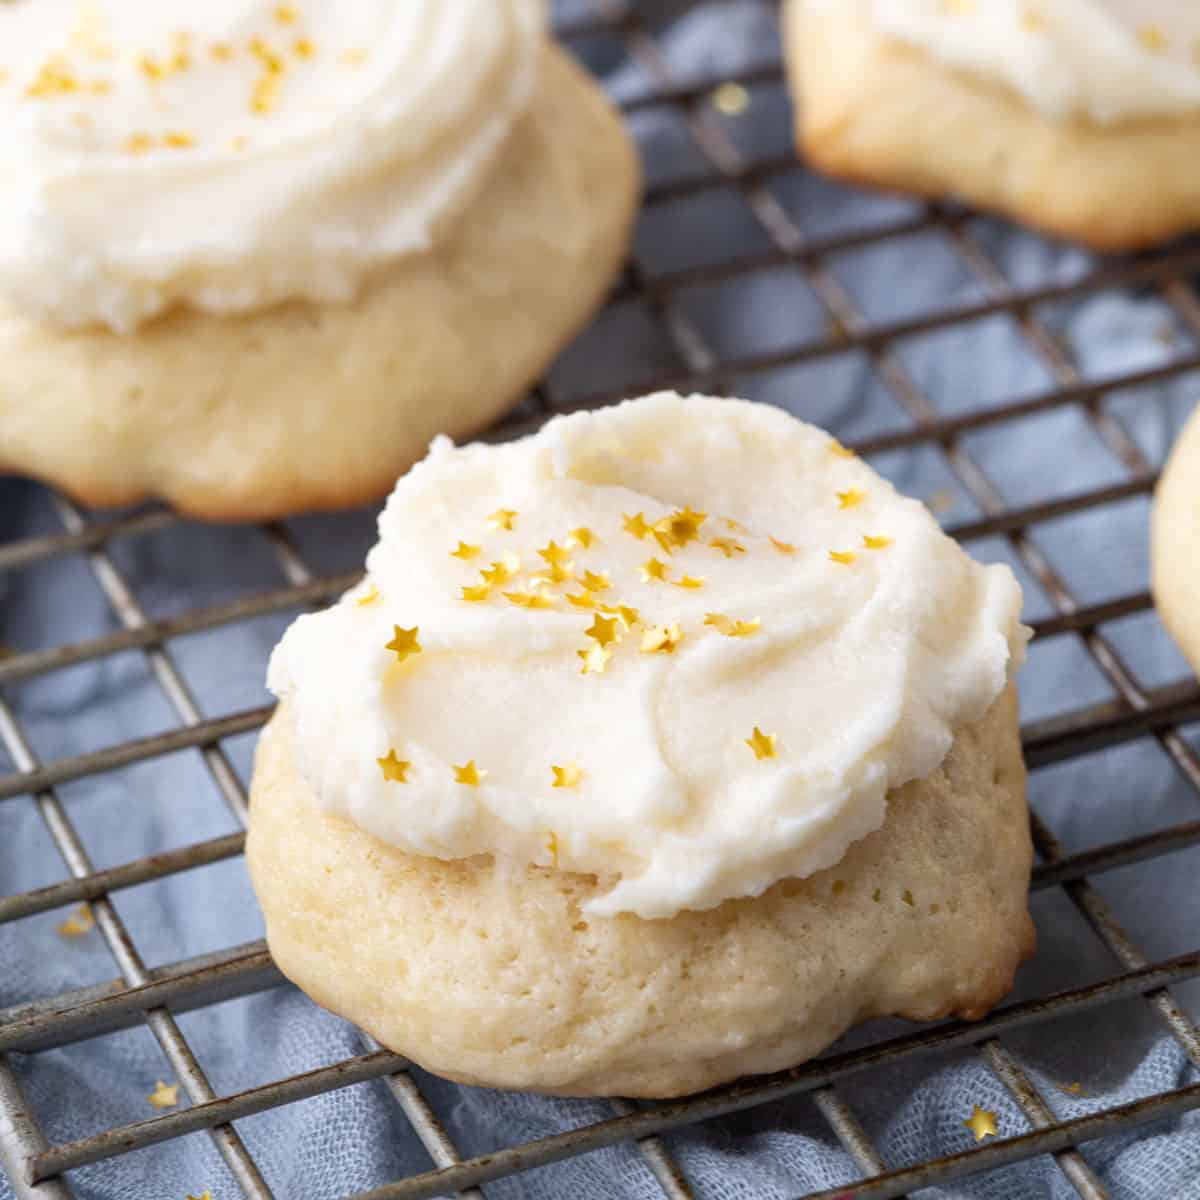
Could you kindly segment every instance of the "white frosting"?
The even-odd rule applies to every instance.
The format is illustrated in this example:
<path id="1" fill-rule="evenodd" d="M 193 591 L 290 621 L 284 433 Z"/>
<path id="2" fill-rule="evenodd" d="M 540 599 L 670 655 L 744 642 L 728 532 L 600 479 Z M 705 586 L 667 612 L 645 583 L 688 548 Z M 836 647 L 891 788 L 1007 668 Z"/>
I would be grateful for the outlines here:
<path id="1" fill-rule="evenodd" d="M 283 5 L 269 0 L 119 0 L 103 4 L 63 0 L 9 0 L 0 12 L 0 293 L 38 319 L 71 326 L 99 321 L 124 332 L 177 303 L 221 313 L 258 309 L 293 297 L 322 301 L 350 299 L 371 269 L 432 246 L 445 223 L 469 200 L 531 96 L 543 26 L 542 0 L 305 0 Z"/>
<path id="2" fill-rule="evenodd" d="M 443 437 L 397 486 L 381 517 L 365 584 L 328 611 L 298 618 L 273 654 L 268 682 L 294 721 L 298 762 L 320 805 L 405 851 L 448 859 L 484 854 L 596 874 L 612 885 L 590 910 L 658 918 L 761 892 L 777 880 L 829 867 L 884 820 L 887 790 L 934 771 L 949 750 L 956 725 L 982 716 L 1022 658 L 1027 632 L 1019 623 L 1020 589 L 1007 567 L 978 565 L 944 534 L 921 503 L 902 497 L 861 460 L 840 456 L 828 435 L 773 408 L 743 402 L 660 394 L 611 409 L 556 419 L 535 436 L 508 445 L 455 447 Z M 580 673 L 593 614 L 559 600 L 548 610 L 513 606 L 498 585 L 485 602 L 467 602 L 460 592 L 504 554 L 519 554 L 521 579 L 546 566 L 536 551 L 579 527 L 593 531 L 592 544 L 571 549 L 575 573 L 607 571 L 612 586 L 595 599 L 638 608 L 644 625 L 678 623 L 682 638 L 673 653 L 642 653 L 643 626 L 629 630 L 601 673 Z M 684 506 L 708 513 L 697 539 L 668 552 L 624 530 L 624 517 L 642 513 L 649 524 Z M 418 628 L 421 651 L 400 662 L 386 647 L 396 627 Z M 703 578 L 697 590 L 639 578 L 639 566 L 656 556 L 671 579 Z M 749 637 L 726 636 L 704 621 L 711 612 L 762 625 Z M 387 781 L 376 760 L 392 751 L 410 765 L 406 782 Z M 746 743 L 756 728 L 776 738 L 776 756 L 758 758 Z M 456 782 L 452 768 L 472 761 L 488 773 L 479 787 Z M 583 768 L 576 788 L 553 788 L 552 765 Z M 517 512 L 511 531 L 489 528 L 487 517 L 500 507 Z M 468 562 L 450 555 L 459 539 L 482 550 Z M 850 563 L 831 561 L 829 550 L 854 552 Z M 549 587 L 554 596 L 580 589 L 566 583 Z M 867 550 L 865 535 L 891 542 Z M 711 546 L 723 537 L 744 549 Z"/>
<path id="3" fill-rule="evenodd" d="M 1030 105 L 1055 118 L 1082 117 L 1106 124 L 1120 119 L 1185 113 L 1200 107 L 1200 6 L 1192 0 L 867 0 L 873 4 L 876 22 L 881 31 L 914 45 L 950 65 L 976 73 L 1014 88 Z"/>

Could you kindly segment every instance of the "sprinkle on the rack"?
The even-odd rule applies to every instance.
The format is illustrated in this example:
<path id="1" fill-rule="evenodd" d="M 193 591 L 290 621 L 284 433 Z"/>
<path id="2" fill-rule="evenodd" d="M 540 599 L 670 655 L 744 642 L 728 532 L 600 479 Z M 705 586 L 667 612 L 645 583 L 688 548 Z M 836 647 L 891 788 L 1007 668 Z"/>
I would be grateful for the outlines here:
<path id="1" fill-rule="evenodd" d="M 838 439 L 832 438 L 830 442 L 830 449 L 831 453 L 838 457 L 849 459 L 856 458 L 856 453 L 842 444 Z"/>
<path id="2" fill-rule="evenodd" d="M 57 932 L 62 936 L 70 938 L 81 937 L 91 931 L 95 924 L 94 916 L 89 905 L 85 903 L 79 905 L 68 918 L 57 926 Z"/>
<path id="3" fill-rule="evenodd" d="M 620 641 L 620 635 L 617 629 L 618 622 L 616 617 L 605 617 L 596 612 L 591 626 L 585 631 L 585 635 L 591 638 L 603 647 Z"/>
<path id="4" fill-rule="evenodd" d="M 489 528 L 495 530 L 512 531 L 513 523 L 518 515 L 517 511 L 501 508 L 490 514 L 487 520 Z"/>
<path id="5" fill-rule="evenodd" d="M 977 1143 L 989 1136 L 997 1137 L 996 1113 L 982 1108 L 975 1104 L 970 1117 L 963 1120 L 962 1124 L 972 1132 Z"/>
<path id="6" fill-rule="evenodd" d="M 1077 1081 L 1070 1084 L 1058 1084 L 1059 1090 L 1072 1095 L 1081 1095 L 1083 1091 L 1081 1083 Z"/>
<path id="7" fill-rule="evenodd" d="M 556 597 L 542 586 L 535 583 L 529 586 L 513 591 L 503 593 L 504 597 L 514 606 L 532 609 L 548 609 L 554 607 L 557 601 Z"/>
<path id="8" fill-rule="evenodd" d="M 586 549 L 590 548 L 594 539 L 594 535 L 591 529 L 584 527 L 579 527 L 570 531 L 567 540 L 567 545 L 570 547 L 577 546 Z"/>
<path id="9" fill-rule="evenodd" d="M 901 897 L 903 903 L 910 907 L 915 907 L 915 900 L 910 889 L 905 889 Z"/>
<path id="10" fill-rule="evenodd" d="M 379 600 L 381 594 L 374 583 L 370 583 L 366 591 L 355 599 L 356 606 L 363 607 L 370 605 Z"/>
<path id="11" fill-rule="evenodd" d="M 681 588 L 694 590 L 702 588 L 705 583 L 705 577 L 696 577 L 688 575 L 684 575 L 678 580 L 672 581 L 673 585 Z"/>
<path id="12" fill-rule="evenodd" d="M 595 597 L 591 591 L 585 589 L 576 594 L 566 594 L 565 598 L 569 604 L 581 608 L 592 608 L 595 604 Z"/>
<path id="13" fill-rule="evenodd" d="M 463 586 L 461 590 L 463 600 L 468 602 L 477 603 L 486 601 L 489 597 L 491 592 L 491 586 L 485 582 L 477 585 Z"/>
<path id="14" fill-rule="evenodd" d="M 412 762 L 398 759 L 395 749 L 391 748 L 386 756 L 375 759 L 381 770 L 385 781 L 392 782 L 407 783 L 406 773 Z"/>
<path id="15" fill-rule="evenodd" d="M 601 592 L 609 589 L 611 585 L 607 571 L 595 572 L 589 570 L 584 573 L 581 579 L 582 586 L 593 592 Z"/>
<path id="16" fill-rule="evenodd" d="M 611 605 L 599 605 L 599 610 L 610 615 L 618 616 L 627 631 L 640 621 L 640 612 L 634 607 L 623 605 L 611 606 Z"/>
<path id="17" fill-rule="evenodd" d="M 722 537 L 712 539 L 709 543 L 710 546 L 719 550 L 727 559 L 732 557 L 736 554 L 745 554 L 745 547 L 733 539 Z"/>
<path id="18" fill-rule="evenodd" d="M 462 766 L 453 766 L 456 782 L 467 786 L 478 787 L 487 776 L 488 771 L 478 768 L 473 758 Z"/>
<path id="19" fill-rule="evenodd" d="M 575 764 L 567 764 L 563 766 L 552 765 L 551 770 L 554 776 L 553 788 L 573 788 L 578 785 L 584 774 L 582 768 Z"/>
<path id="20" fill-rule="evenodd" d="M 649 582 L 653 580 L 666 581 L 668 567 L 656 558 L 651 558 L 639 568 L 640 577 L 643 582 Z"/>
<path id="21" fill-rule="evenodd" d="M 738 116 L 743 114 L 750 105 L 750 94 L 744 86 L 734 81 L 725 81 L 713 90 L 712 97 L 712 104 L 718 111 L 727 116 Z"/>
<path id="22" fill-rule="evenodd" d="M 790 543 L 778 539 L 769 535 L 769 539 L 773 546 L 778 552 L 789 555 L 796 552 L 797 547 Z"/>
<path id="23" fill-rule="evenodd" d="M 623 514 L 623 528 L 625 532 L 641 540 L 645 538 L 651 531 L 651 527 L 646 523 L 643 512 L 639 512 L 633 516 Z"/>
<path id="24" fill-rule="evenodd" d="M 863 545 L 865 549 L 872 550 L 879 550 L 884 549 L 892 544 L 892 539 L 884 536 L 863 535 Z"/>
<path id="25" fill-rule="evenodd" d="M 1142 46 L 1149 51 L 1157 53 L 1164 51 L 1168 45 L 1168 38 L 1162 28 L 1153 24 L 1141 26 L 1137 31 L 1137 36 Z"/>
<path id="26" fill-rule="evenodd" d="M 840 491 L 836 493 L 840 509 L 847 509 L 858 506 L 864 501 L 866 497 L 865 493 L 858 489 L 854 488 L 850 488 L 844 491 Z"/>
<path id="27" fill-rule="evenodd" d="M 178 1103 L 179 1084 L 168 1085 L 165 1081 L 157 1080 L 155 1090 L 147 1096 L 148 1102 L 157 1109 L 174 1108 Z"/>
<path id="28" fill-rule="evenodd" d="M 765 733 L 756 725 L 751 736 L 745 740 L 745 744 L 750 747 L 757 760 L 761 760 L 776 757 L 776 735 Z"/>
<path id="29" fill-rule="evenodd" d="M 211 1191 L 207 1189 L 201 1194 L 199 1195 L 188 1194 L 186 1200 L 212 1200 Z"/>
<path id="30" fill-rule="evenodd" d="M 682 634 L 678 623 L 673 623 L 669 625 L 660 625 L 649 628 L 643 634 L 640 649 L 642 653 L 673 653 L 682 639 Z"/>
<path id="31" fill-rule="evenodd" d="M 828 554 L 829 559 L 834 562 L 843 565 L 851 565 L 856 559 L 856 553 L 848 551 L 837 551 L 831 550 Z"/>
<path id="32" fill-rule="evenodd" d="M 402 663 L 410 656 L 421 652 L 422 648 L 419 643 L 418 638 L 419 628 L 404 629 L 398 625 L 394 625 L 394 639 L 385 645 L 385 649 L 394 651 L 398 662 Z"/>
<path id="33" fill-rule="evenodd" d="M 613 652 L 599 645 L 595 645 L 587 649 L 576 651 L 577 655 L 583 662 L 580 674 L 596 674 L 603 673 Z"/>
<path id="34" fill-rule="evenodd" d="M 481 547 L 478 545 L 471 545 L 459 539 L 456 549 L 450 552 L 450 555 L 464 561 L 472 559 L 479 554 Z"/>

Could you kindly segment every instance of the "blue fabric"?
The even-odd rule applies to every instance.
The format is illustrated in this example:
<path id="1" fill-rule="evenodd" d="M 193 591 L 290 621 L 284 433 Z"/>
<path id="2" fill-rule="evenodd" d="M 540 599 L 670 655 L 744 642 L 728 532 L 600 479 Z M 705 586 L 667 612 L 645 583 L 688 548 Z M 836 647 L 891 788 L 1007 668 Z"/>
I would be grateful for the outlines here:
<path id="1" fill-rule="evenodd" d="M 277 1196 L 326 1200 L 428 1168 L 430 1161 L 378 1080 L 248 1119 L 237 1126 Z M 1181 1052 L 1136 999 L 1004 1037 L 1057 1114 L 1071 1117 L 1196 1080 Z M 857 1170 L 804 1097 L 668 1137 L 667 1141 L 706 1200 L 775 1200 L 854 1179 Z M 58 793 L 99 868 L 230 832 L 238 828 L 194 751 L 64 785 Z M 971 1146 L 962 1122 L 975 1103 L 996 1111 L 1002 1136 L 1029 1126 L 980 1057 L 962 1052 L 851 1079 L 840 1089 L 892 1168 Z M 1033 773 L 1030 800 L 1069 852 L 1196 817 L 1200 803 L 1152 738 Z M 219 1095 L 361 1053 L 361 1035 L 285 987 L 178 1018 Z M 44 763 L 172 727 L 177 721 L 138 651 L 8 686 L 4 691 Z M 138 1029 L 11 1061 L 46 1135 L 56 1143 L 155 1115 L 145 1097 L 172 1073 L 147 1029 Z M 167 616 L 283 584 L 261 531 L 188 526 L 117 542 L 112 553 L 151 616 Z M 259 938 L 263 928 L 241 860 L 232 860 L 117 893 L 114 902 L 149 967 Z M 1037 392 L 1053 382 L 1010 316 L 1002 315 L 901 341 L 895 351 L 916 385 L 946 415 Z M 969 433 L 964 443 L 1011 504 L 1021 506 L 1122 480 L 1125 470 L 1073 407 Z M 1088 379 L 1195 353 L 1195 339 L 1154 291 L 1086 293 L 1036 310 Z M 981 296 L 983 288 L 943 234 L 921 233 L 830 256 L 826 267 L 872 320 L 897 320 Z M 822 308 L 798 271 L 777 268 L 681 292 L 678 306 L 722 355 L 757 353 L 830 332 Z M 842 354 L 734 378 L 734 390 L 827 425 L 849 441 L 906 426 L 905 411 L 862 355 Z M 1147 586 L 1147 496 L 1037 526 L 1032 536 L 1085 604 Z M 97 635 L 118 626 L 81 556 L 64 555 L 0 577 L 0 641 L 21 652 Z M 1195 950 L 1200 919 L 1199 854 L 1192 850 L 1096 877 L 1095 885 L 1149 958 Z M 553 391 L 564 399 L 612 386 L 636 393 L 641 382 L 680 366 L 676 353 L 639 300 L 610 308 L 551 371 Z M 657 206 L 641 221 L 636 252 L 649 275 L 766 246 L 765 236 L 734 192 L 720 187 Z M 1200 1118 L 1192 1115 L 1086 1145 L 1083 1153 L 1115 1197 L 1152 1200 L 1200 1198 Z M 98 933 L 67 941 L 54 932 L 65 911 L 0 925 L 0 1007 L 113 978 L 117 971 Z M 463 1154 L 474 1154 L 611 1115 L 605 1103 L 561 1102 L 460 1087 L 417 1075 Z M 281 613 L 181 639 L 169 648 L 207 716 L 263 704 L 266 655 L 293 613 Z M 74 1171 L 69 1182 L 87 1200 L 239 1194 L 204 1133 Z M 779 53 L 770 5 L 710 3 L 656 29 L 660 46 L 681 74 L 720 75 Z M 1041 950 L 1019 975 L 1018 998 L 1105 977 L 1119 967 L 1060 891 L 1034 897 Z M 770 178 L 774 199 L 813 237 L 881 226 L 917 212 L 911 202 L 848 191 L 797 169 Z M 656 1186 L 634 1149 L 621 1146 L 488 1186 L 489 1197 L 652 1197 Z M 1031 721 L 1112 697 L 1111 689 L 1072 634 L 1036 643 L 1021 681 L 1024 720 Z M 1074 279 L 1093 265 L 1085 253 L 981 219 L 967 228 L 1008 279 L 1024 287 Z M 29 797 L 0 802 L 0 893 L 21 892 L 66 874 Z M 1196 373 L 1104 400 L 1156 466 L 1197 395 Z M 875 465 L 953 524 L 980 516 L 931 447 L 878 454 Z M 290 522 L 304 553 L 321 572 L 356 568 L 373 536 L 372 512 Z M 1048 1200 L 1074 1194 L 1049 1157 L 921 1193 L 928 1196 Z M 1147 687 L 1186 678 L 1187 667 L 1150 613 L 1102 629 Z M 703 163 L 675 114 L 652 106 L 631 117 L 651 183 L 689 174 Z M 788 109 L 782 84 L 755 86 L 747 115 L 719 119 L 748 155 L 774 156 L 789 147 Z M 29 483 L 0 482 L 0 541 L 57 530 L 47 494 Z M 620 58 L 613 38 L 594 37 L 575 47 L 626 96 L 646 87 L 645 76 Z M 248 782 L 253 734 L 225 744 L 243 780 Z M 846 1047 L 911 1029 L 892 1021 L 850 1034 Z M 1024 571 L 1030 619 L 1053 609 Z M 1001 538 L 971 545 L 984 559 L 1012 558 Z M 1200 989 L 1184 985 L 1176 994 L 1196 1014 Z"/>

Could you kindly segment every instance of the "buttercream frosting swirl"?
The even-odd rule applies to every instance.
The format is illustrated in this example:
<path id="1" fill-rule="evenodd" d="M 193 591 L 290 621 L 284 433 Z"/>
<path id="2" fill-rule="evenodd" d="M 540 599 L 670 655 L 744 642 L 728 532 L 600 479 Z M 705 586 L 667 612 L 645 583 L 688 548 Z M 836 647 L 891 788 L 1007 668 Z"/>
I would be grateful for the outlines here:
<path id="1" fill-rule="evenodd" d="M 1079 117 L 1105 124 L 1128 118 L 1174 115 L 1200 109 L 1200 6 L 1185 0 L 870 0 L 879 30 L 926 51 L 942 61 L 1012 87 L 1031 105 L 1053 118 Z"/>
<path id="2" fill-rule="evenodd" d="M 294 724 L 298 765 L 320 805 L 407 852 L 449 859 L 481 855 L 599 875 L 609 885 L 590 910 L 655 918 L 760 893 L 776 881 L 830 867 L 885 819 L 887 790 L 934 771 L 948 751 L 958 725 L 979 718 L 1000 694 L 1025 649 L 1020 590 L 1008 567 L 978 565 L 942 532 L 923 505 L 905 497 L 821 431 L 762 404 L 660 394 L 611 409 L 554 419 L 536 435 L 507 445 L 455 447 L 443 437 L 397 486 L 383 513 L 363 585 L 323 613 L 299 617 L 273 654 L 268 681 Z"/>
<path id="3" fill-rule="evenodd" d="M 481 182 L 532 94 L 544 21 L 541 0 L 300 0 L 286 4 L 257 0 L 112 0 L 105 4 L 62 0 L 11 0 L 0 7 L 0 292 L 22 312 L 66 327 L 99 322 L 125 332 L 176 304 L 225 314 L 256 309 L 294 298 L 328 301 L 351 298 L 372 271 L 405 255 L 429 249 Z"/>

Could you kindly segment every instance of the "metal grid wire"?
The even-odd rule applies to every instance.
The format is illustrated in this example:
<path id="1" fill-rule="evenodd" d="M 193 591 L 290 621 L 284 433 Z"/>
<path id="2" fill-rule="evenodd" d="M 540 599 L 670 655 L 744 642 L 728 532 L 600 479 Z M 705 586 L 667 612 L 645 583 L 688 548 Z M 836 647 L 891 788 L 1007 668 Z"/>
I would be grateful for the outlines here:
<path id="1" fill-rule="evenodd" d="M 609 1118 L 476 1157 L 463 1158 L 400 1057 L 380 1049 L 234 1094 L 216 1095 L 175 1016 L 282 983 L 262 941 L 149 968 L 109 898 L 116 891 L 240 855 L 245 835 L 239 832 L 99 870 L 57 792 L 65 784 L 186 749 L 198 753 L 239 826 L 246 824 L 247 794 L 222 744 L 265 723 L 269 707 L 204 716 L 171 649 L 176 638 L 330 600 L 354 582 L 355 574 L 316 577 L 281 524 L 263 530 L 287 586 L 157 620 L 149 618 L 110 550 L 120 541 L 177 528 L 181 519 L 161 507 L 97 520 L 60 495 L 50 497 L 61 531 L 0 546 L 0 570 L 14 572 L 55 556 L 82 555 L 120 625 L 117 632 L 0 659 L 0 690 L 72 666 L 139 650 L 178 723 L 172 730 L 56 761 L 40 762 L 8 699 L 0 692 L 0 742 L 16 770 L 0 777 L 0 802 L 33 803 L 70 876 L 61 882 L 0 899 L 0 923 L 88 901 L 119 978 L 0 1011 L 0 1157 L 20 1197 L 71 1197 L 65 1171 L 195 1131 L 207 1131 L 245 1196 L 263 1200 L 272 1194 L 236 1128 L 239 1119 L 368 1079 L 383 1078 L 436 1168 L 365 1193 L 375 1200 L 409 1200 L 453 1192 L 478 1197 L 487 1181 L 632 1140 L 666 1196 L 681 1200 L 697 1193 L 658 1135 L 795 1094 L 808 1094 L 862 1174 L 852 1194 L 884 1198 L 1048 1153 L 1079 1196 L 1095 1199 L 1109 1194 L 1076 1146 L 1200 1106 L 1198 1083 L 1062 1121 L 1002 1041 L 1010 1031 L 1138 996 L 1199 1068 L 1200 1035 L 1167 988 L 1200 973 L 1200 950 L 1150 962 L 1119 923 L 1088 877 L 1200 844 L 1200 818 L 1070 854 L 1034 814 L 1035 890 L 1058 889 L 1108 949 L 1112 970 L 1098 982 L 1002 1007 L 981 1022 L 922 1029 L 688 1099 L 645 1106 L 613 1102 Z M 1114 698 L 1025 726 L 1025 755 L 1033 770 L 1141 737 L 1155 738 L 1200 801 L 1200 760 L 1177 729 L 1200 716 L 1200 689 L 1191 678 L 1160 687 L 1144 687 L 1101 626 L 1151 608 L 1145 589 L 1092 605 L 1080 602 L 1030 530 L 1051 520 L 1148 494 L 1157 475 L 1140 447 L 1100 401 L 1111 393 L 1171 379 L 1200 368 L 1200 353 L 1180 354 L 1163 364 L 1088 381 L 1038 314 L 1040 305 L 1134 286 L 1156 293 L 1187 332 L 1200 336 L 1200 299 L 1188 278 L 1200 269 L 1200 248 L 1187 248 L 1094 266 L 1072 281 L 1016 287 L 991 257 L 969 214 L 941 206 L 914 206 L 894 220 L 812 238 L 769 186 L 780 173 L 798 169 L 790 151 L 748 157 L 710 101 L 720 83 L 779 88 L 782 67 L 771 61 L 729 78 L 676 79 L 643 17 L 617 0 L 595 0 L 590 9 L 559 21 L 567 46 L 618 45 L 647 83 L 623 108 L 672 111 L 699 154 L 697 171 L 650 185 L 645 212 L 720 188 L 736 194 L 761 238 L 760 248 L 717 263 L 652 273 L 632 261 L 611 303 L 639 301 L 681 365 L 638 385 L 722 392 L 752 373 L 853 352 L 865 358 L 908 413 L 907 427 L 857 442 L 861 454 L 925 445 L 937 454 L 983 516 L 950 529 L 963 541 L 999 536 L 1048 596 L 1054 611 L 1035 623 L 1036 639 L 1074 638 L 1109 684 Z M 902 1061 L 951 1049 L 975 1053 L 1000 1080 L 1030 1128 L 932 1161 L 890 1169 L 838 1089 L 843 1080 Z M 191 1107 L 51 1146 L 30 1113 L 6 1055 L 64 1046 L 145 1023 L 189 1098 Z M 1067 407 L 1082 415 L 1123 468 L 1121 480 L 1024 507 L 1010 507 L 965 443 L 970 432 Z M 918 387 L 895 348 L 905 339 L 1000 314 L 1009 318 L 1053 385 L 1019 400 L 943 416 Z M 827 265 L 831 255 L 930 231 L 945 239 L 973 277 L 979 299 L 912 316 L 871 321 Z M 825 312 L 829 335 L 751 353 L 724 354 L 680 301 L 685 290 L 781 270 L 798 273 Z M 495 436 L 523 432 L 553 411 L 613 402 L 628 388 L 562 401 L 549 382 Z M 844 1195 L 843 1187 L 810 1195 Z"/>

